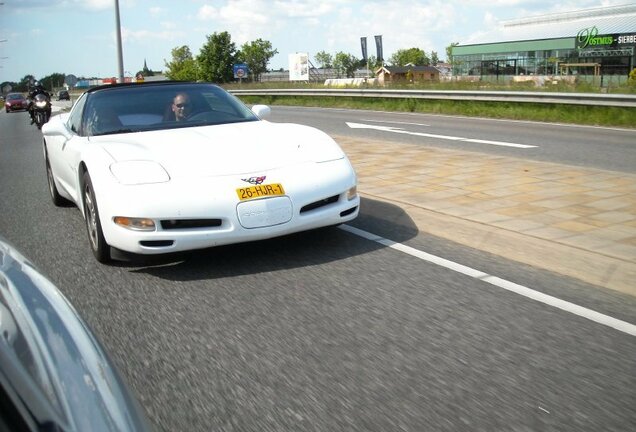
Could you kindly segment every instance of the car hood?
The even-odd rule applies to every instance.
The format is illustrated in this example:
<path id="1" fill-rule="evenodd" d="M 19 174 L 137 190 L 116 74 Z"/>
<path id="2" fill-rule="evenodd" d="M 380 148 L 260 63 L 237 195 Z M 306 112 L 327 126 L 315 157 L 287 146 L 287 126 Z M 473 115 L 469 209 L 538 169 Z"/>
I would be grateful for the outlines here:
<path id="1" fill-rule="evenodd" d="M 287 166 L 311 162 L 321 162 L 343 158 L 344 154 L 338 145 L 326 134 L 314 128 L 294 124 L 272 123 L 264 120 L 220 125 L 182 128 L 125 134 L 93 137 L 91 141 L 99 144 L 116 162 L 135 161 L 153 161 L 162 165 L 172 178 L 216 176 L 261 172 Z"/>
<path id="2" fill-rule="evenodd" d="M 0 375 L 4 376 L 2 382 L 3 390 L 28 408 L 30 415 L 41 425 L 48 424 L 47 430 L 82 431 L 140 431 L 151 430 L 139 405 L 98 341 L 62 293 L 19 252 L 0 235 L 0 332 L 2 339 L 0 346 Z"/>

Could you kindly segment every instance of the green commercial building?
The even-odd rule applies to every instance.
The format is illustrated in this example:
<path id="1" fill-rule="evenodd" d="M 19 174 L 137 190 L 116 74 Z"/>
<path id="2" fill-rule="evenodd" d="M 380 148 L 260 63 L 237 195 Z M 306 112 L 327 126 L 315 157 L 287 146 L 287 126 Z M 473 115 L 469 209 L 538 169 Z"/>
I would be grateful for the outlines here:
<path id="1" fill-rule="evenodd" d="M 498 27 L 463 44 L 454 46 L 452 50 L 453 75 L 458 79 L 505 80 L 544 80 L 548 77 L 568 77 L 621 83 L 627 80 L 630 71 L 636 67 L 636 4 L 590 9 L 571 12 L 539 16 L 504 22 Z"/>

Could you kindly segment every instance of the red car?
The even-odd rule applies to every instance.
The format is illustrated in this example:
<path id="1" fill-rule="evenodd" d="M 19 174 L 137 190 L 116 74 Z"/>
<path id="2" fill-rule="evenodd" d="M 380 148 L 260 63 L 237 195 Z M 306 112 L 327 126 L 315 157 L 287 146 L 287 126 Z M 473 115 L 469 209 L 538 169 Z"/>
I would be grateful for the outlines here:
<path id="1" fill-rule="evenodd" d="M 18 93 L 9 93 L 5 99 L 5 109 L 7 113 L 11 111 L 24 110 L 28 109 L 28 102 L 22 94 Z"/>

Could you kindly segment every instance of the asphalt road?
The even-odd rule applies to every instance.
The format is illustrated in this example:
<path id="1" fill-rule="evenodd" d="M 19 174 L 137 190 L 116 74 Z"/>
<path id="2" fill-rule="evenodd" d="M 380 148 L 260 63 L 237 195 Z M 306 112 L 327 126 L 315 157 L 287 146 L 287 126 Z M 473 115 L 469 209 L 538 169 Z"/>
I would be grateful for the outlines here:
<path id="1" fill-rule="evenodd" d="M 275 240 L 200 251 L 177 261 L 147 265 L 124 263 L 103 267 L 92 258 L 80 213 L 75 207 L 55 208 L 48 197 L 39 130 L 28 124 L 26 113 L 0 114 L 0 231 L 58 285 L 102 341 L 139 398 L 156 430 L 225 431 L 627 431 L 636 428 L 636 337 L 528 299 L 336 228 L 306 233 Z M 521 265 L 419 233 L 412 221 L 399 208 L 365 199 L 360 217 L 353 226 L 636 324 L 636 301 L 630 297 Z"/>
<path id="2" fill-rule="evenodd" d="M 534 160 L 632 173 L 636 172 L 636 129 L 603 128 L 584 126 L 450 116 L 337 109 L 286 107 L 274 108 L 270 121 L 285 121 L 311 125 L 333 135 L 352 136 L 377 140 L 385 140 L 434 146 L 524 158 Z M 517 147 L 509 145 L 534 146 L 529 148 Z"/>

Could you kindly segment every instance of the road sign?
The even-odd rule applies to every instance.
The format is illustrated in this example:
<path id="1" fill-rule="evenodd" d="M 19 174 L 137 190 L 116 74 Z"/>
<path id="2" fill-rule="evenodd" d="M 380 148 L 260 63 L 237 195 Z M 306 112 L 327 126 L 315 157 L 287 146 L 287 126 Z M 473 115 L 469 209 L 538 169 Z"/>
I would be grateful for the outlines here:
<path id="1" fill-rule="evenodd" d="M 235 79 L 239 79 L 246 78 L 249 72 L 249 68 L 248 68 L 247 64 L 242 63 L 240 64 L 234 64 L 233 67 L 234 77 Z"/>

